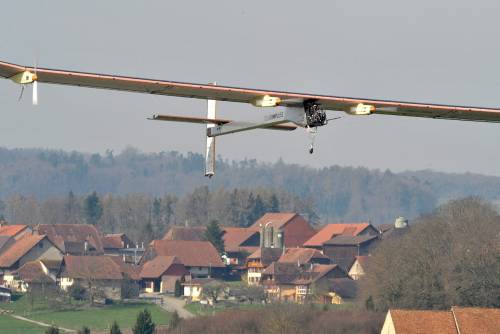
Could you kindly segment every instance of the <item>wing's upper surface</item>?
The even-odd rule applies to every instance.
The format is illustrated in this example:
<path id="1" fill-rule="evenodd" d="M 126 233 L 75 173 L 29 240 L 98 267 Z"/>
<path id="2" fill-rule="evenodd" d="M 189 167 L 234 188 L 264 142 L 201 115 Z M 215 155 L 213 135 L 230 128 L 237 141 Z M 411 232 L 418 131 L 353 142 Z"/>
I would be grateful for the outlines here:
<path id="1" fill-rule="evenodd" d="M 359 104 L 373 105 L 375 114 L 421 117 L 490 122 L 500 122 L 500 108 L 487 108 L 444 105 L 354 98 L 296 93 L 242 88 L 204 84 L 198 84 L 128 77 L 41 68 L 37 68 L 36 73 L 39 82 L 67 85 L 118 90 L 152 94 L 204 99 L 209 99 L 245 103 L 252 103 L 256 100 L 266 95 L 279 98 L 282 106 L 300 106 L 304 100 L 316 100 L 324 109 L 350 112 Z M 26 70 L 34 72 L 34 68 L 21 66 L 0 61 L 0 77 L 9 78 Z"/>

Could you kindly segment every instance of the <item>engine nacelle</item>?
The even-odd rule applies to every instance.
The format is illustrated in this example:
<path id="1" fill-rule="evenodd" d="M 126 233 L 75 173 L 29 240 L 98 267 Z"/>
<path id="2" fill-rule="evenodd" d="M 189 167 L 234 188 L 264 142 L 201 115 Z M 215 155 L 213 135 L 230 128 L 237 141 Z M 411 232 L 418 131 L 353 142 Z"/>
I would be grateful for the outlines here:
<path id="1" fill-rule="evenodd" d="M 252 101 L 252 104 L 257 107 L 274 107 L 278 106 L 281 102 L 281 99 L 278 97 L 274 97 L 269 95 L 265 95 L 257 98 Z"/>
<path id="2" fill-rule="evenodd" d="M 361 103 L 359 103 L 359 104 L 351 108 L 349 113 L 353 115 L 369 115 L 375 112 L 375 106 Z"/>

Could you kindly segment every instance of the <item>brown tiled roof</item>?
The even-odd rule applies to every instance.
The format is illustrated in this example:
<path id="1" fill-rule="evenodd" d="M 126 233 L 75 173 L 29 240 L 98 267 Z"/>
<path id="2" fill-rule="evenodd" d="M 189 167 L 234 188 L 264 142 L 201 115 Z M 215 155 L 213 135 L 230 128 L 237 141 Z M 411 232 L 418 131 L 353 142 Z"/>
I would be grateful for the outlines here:
<path id="1" fill-rule="evenodd" d="M 0 227 L 0 235 L 7 236 L 14 236 L 28 227 L 27 225 L 5 225 Z"/>
<path id="2" fill-rule="evenodd" d="M 86 224 L 42 224 L 38 226 L 38 233 L 47 235 L 50 240 L 61 249 L 65 249 L 65 242 L 69 244 L 78 243 L 82 244 L 86 241 L 93 247 L 95 248 L 97 253 L 103 253 L 103 247 L 100 233 L 95 226 Z"/>
<path id="3" fill-rule="evenodd" d="M 377 227 L 380 232 L 383 233 L 384 233 L 394 228 L 394 224 L 379 224 Z"/>
<path id="4" fill-rule="evenodd" d="M 55 281 L 53 278 L 46 274 L 44 270 L 43 265 L 40 261 L 31 261 L 24 264 L 17 272 L 18 275 L 21 280 L 28 283 L 46 282 L 50 282 L 54 283 Z"/>
<path id="5" fill-rule="evenodd" d="M 466 307 L 457 307 L 455 306 L 451 308 L 461 334 L 473 334 L 480 333 L 487 334 L 500 333 L 500 308 L 488 308 Z"/>
<path id="6" fill-rule="evenodd" d="M 64 263 L 62 276 L 77 279 L 109 279 L 118 280 L 123 278 L 122 271 L 119 265 L 114 262 L 109 256 L 81 256 L 65 255 L 63 261 Z"/>
<path id="7" fill-rule="evenodd" d="M 0 267 L 8 268 L 15 264 L 19 259 L 27 253 L 42 240 L 47 237 L 43 235 L 37 235 L 27 234 L 15 242 L 11 246 L 4 250 L 0 256 Z"/>
<path id="8" fill-rule="evenodd" d="M 358 261 L 359 265 L 364 269 L 362 270 L 366 270 L 366 267 L 371 260 L 371 256 L 356 256 L 354 261 Z M 351 264 L 350 268 L 352 266 Z M 354 262 L 353 263 L 354 265 Z"/>
<path id="9" fill-rule="evenodd" d="M 108 249 L 119 249 L 126 248 L 127 246 L 124 241 L 123 239 L 126 238 L 125 234 L 123 233 L 119 233 L 121 234 L 107 234 L 103 237 L 102 238 L 103 248 Z M 135 245 L 130 245 L 131 248 Z"/>
<path id="10" fill-rule="evenodd" d="M 151 243 L 152 250 L 156 256 L 176 256 L 185 266 L 192 267 L 225 267 L 215 247 L 208 241 L 195 241 L 173 240 L 153 240 Z"/>
<path id="11" fill-rule="evenodd" d="M 1 249 L 12 239 L 14 238 L 12 236 L 4 235 L 0 235 L 0 249 Z"/>
<path id="12" fill-rule="evenodd" d="M 301 274 L 301 268 L 297 266 L 297 264 L 290 263 L 286 263 L 272 262 L 262 273 L 263 277 L 267 275 L 273 275 L 273 283 L 278 284 L 294 284 L 295 281 L 300 278 Z M 267 282 L 263 281 L 264 285 Z"/>
<path id="13" fill-rule="evenodd" d="M 260 230 L 261 226 L 263 226 L 270 222 L 270 226 L 273 226 L 273 228 L 277 229 L 281 228 L 290 221 L 298 214 L 294 213 L 266 213 L 251 226 L 250 228 L 258 230 Z"/>
<path id="14" fill-rule="evenodd" d="M 261 262 L 263 266 L 267 266 L 271 264 L 273 262 L 278 260 L 282 254 L 283 250 L 279 248 L 258 248 L 257 250 L 248 257 L 248 259 L 260 259 Z"/>
<path id="15" fill-rule="evenodd" d="M 250 238 L 256 234 L 259 234 L 259 232 L 253 229 L 246 228 L 230 227 L 226 227 L 222 230 L 224 231 L 223 237 L 225 250 L 227 252 L 237 252 L 242 250 L 242 244 L 246 242 Z M 259 247 L 256 244 L 255 247 Z"/>
<path id="16" fill-rule="evenodd" d="M 345 235 L 338 235 L 327 241 L 322 244 L 327 245 L 359 245 L 377 238 L 379 236 L 375 235 L 366 235 L 362 236 L 358 235 L 357 236 Z"/>
<path id="17" fill-rule="evenodd" d="M 313 247 L 322 247 L 323 243 L 331 239 L 336 235 L 343 235 L 343 234 L 352 236 L 357 235 L 363 231 L 370 226 L 370 223 L 365 222 L 363 223 L 351 223 L 333 224 L 329 224 L 325 226 L 308 240 L 304 244 L 304 246 Z"/>
<path id="18" fill-rule="evenodd" d="M 342 298 L 345 299 L 351 299 L 356 298 L 357 294 L 358 288 L 357 282 L 349 278 L 334 278 L 329 280 L 331 284 L 330 285 L 330 290 L 334 292 Z"/>
<path id="19" fill-rule="evenodd" d="M 298 264 L 303 264 L 312 263 L 316 261 L 322 261 L 329 262 L 329 258 L 321 253 L 321 252 L 315 249 L 307 248 L 291 248 L 286 250 L 286 252 L 279 258 L 278 262 L 286 262 Z"/>
<path id="20" fill-rule="evenodd" d="M 122 274 L 126 274 L 130 279 L 138 281 L 141 279 L 140 276 L 141 267 L 128 263 L 123 262 L 122 257 L 118 256 L 109 256 L 109 258 L 119 266 L 121 270 Z"/>
<path id="21" fill-rule="evenodd" d="M 395 329 L 396 333 L 413 334 L 433 333 L 446 334 L 457 334 L 455 323 L 452 313 L 449 311 L 437 311 L 415 310 L 406 310 L 390 309 L 390 313 Z"/>
<path id="22" fill-rule="evenodd" d="M 162 239 L 165 240 L 173 240 L 196 241 L 205 241 L 204 235 L 207 227 L 201 226 L 191 227 L 173 226 L 167 232 Z"/>
<path id="23" fill-rule="evenodd" d="M 140 272 L 140 278 L 157 278 L 161 276 L 172 264 L 181 264 L 180 260 L 174 256 L 157 256 L 151 260 L 144 263 Z"/>

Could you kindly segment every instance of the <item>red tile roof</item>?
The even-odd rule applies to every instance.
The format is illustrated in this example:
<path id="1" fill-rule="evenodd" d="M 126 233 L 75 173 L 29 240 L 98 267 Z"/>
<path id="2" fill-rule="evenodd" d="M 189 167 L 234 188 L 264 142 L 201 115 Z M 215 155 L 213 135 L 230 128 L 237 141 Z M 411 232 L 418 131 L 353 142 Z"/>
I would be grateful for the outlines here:
<path id="1" fill-rule="evenodd" d="M 27 253 L 34 247 L 42 240 L 47 237 L 43 235 L 37 235 L 27 234 L 18 240 L 5 250 L 4 250 L 0 256 L 0 267 L 4 268 L 8 268 L 12 266 L 22 257 Z"/>
<path id="2" fill-rule="evenodd" d="M 174 240 L 197 241 L 205 241 L 204 235 L 207 227 L 201 226 L 190 227 L 176 226 L 172 226 L 167 232 L 162 239 L 165 240 Z"/>
<path id="3" fill-rule="evenodd" d="M 323 243 L 331 239 L 336 235 L 347 235 L 356 236 L 371 225 L 368 223 L 343 223 L 341 224 L 329 224 L 325 226 L 308 240 L 304 244 L 304 246 L 313 247 L 322 247 Z"/>
<path id="4" fill-rule="evenodd" d="M 278 262 L 286 262 L 298 264 L 298 263 L 303 264 L 312 263 L 316 261 L 327 261 L 329 264 L 329 258 L 321 253 L 321 252 L 315 249 L 307 248 L 291 248 L 286 250 L 286 252 L 279 258 Z"/>
<path id="5" fill-rule="evenodd" d="M 336 245 L 340 246 L 347 245 L 351 246 L 356 245 L 360 245 L 364 243 L 369 242 L 373 240 L 378 238 L 378 236 L 376 235 L 358 235 L 354 236 L 350 235 L 338 235 L 333 237 L 333 238 L 329 240 L 324 242 L 323 245 Z"/>
<path id="6" fill-rule="evenodd" d="M 151 260 L 146 262 L 142 267 L 140 274 L 140 278 L 158 278 L 164 274 L 173 264 L 178 264 L 182 265 L 181 261 L 177 257 L 173 256 L 157 256 Z"/>
<path id="7" fill-rule="evenodd" d="M 242 250 L 246 246 L 242 246 L 248 239 L 257 234 L 259 234 L 259 232 L 253 229 L 246 228 L 230 227 L 226 227 L 222 230 L 224 231 L 223 237 L 225 250 L 227 252 L 237 252 Z M 253 246 L 258 248 L 258 244 Z"/>
<path id="8" fill-rule="evenodd" d="M 120 249 L 127 248 L 127 243 L 129 247 L 133 247 L 135 246 L 129 238 L 123 233 L 118 233 L 120 234 L 107 234 L 103 237 L 102 238 L 103 248 L 108 249 Z"/>
<path id="9" fill-rule="evenodd" d="M 208 241 L 195 241 L 173 240 L 153 240 L 151 243 L 152 250 L 156 256 L 176 256 L 185 266 L 192 267 L 225 267 L 215 247 Z"/>
<path id="10" fill-rule="evenodd" d="M 122 274 L 126 274 L 130 279 L 138 281 L 142 278 L 140 278 L 140 273 L 141 267 L 128 263 L 123 262 L 122 257 L 120 256 L 107 256 L 120 267 Z"/>
<path id="11" fill-rule="evenodd" d="M 457 334 L 455 324 L 452 313 L 449 311 L 438 311 L 416 310 L 404 310 L 393 309 L 389 310 L 396 333 L 409 334 L 435 333 L 444 334 Z"/>
<path id="12" fill-rule="evenodd" d="M 278 229 L 282 228 L 282 227 L 294 218 L 297 214 L 295 213 L 266 213 L 249 228 L 260 230 L 261 226 L 265 226 L 266 224 L 270 222 L 270 226 L 273 226 L 273 228 Z"/>
<path id="13" fill-rule="evenodd" d="M 5 225 L 0 227 L 0 235 L 5 236 L 14 236 L 21 232 L 29 226 L 25 225 Z"/>
<path id="14" fill-rule="evenodd" d="M 100 233 L 95 226 L 86 224 L 42 224 L 37 227 L 39 234 L 45 234 L 59 248 L 65 250 L 65 243 L 83 243 L 86 241 L 93 247 L 94 247 L 97 253 L 103 253 L 103 247 Z"/>
<path id="15" fill-rule="evenodd" d="M 259 248 L 246 259 L 251 260 L 260 260 L 261 263 L 264 267 L 269 265 L 273 262 L 278 260 L 282 254 L 283 250 L 279 248 Z"/>
<path id="16" fill-rule="evenodd" d="M 66 255 L 64 258 L 63 272 L 60 276 L 76 279 L 107 279 L 118 280 L 123 278 L 122 271 L 119 265 L 112 260 L 109 256 L 80 256 Z"/>
<path id="17" fill-rule="evenodd" d="M 53 283 L 56 281 L 46 273 L 44 269 L 44 266 L 41 261 L 31 261 L 24 264 L 17 272 L 21 280 L 28 283 L 39 282 L 49 282 Z"/>
<path id="18" fill-rule="evenodd" d="M 454 315 L 461 334 L 471 334 L 482 333 L 487 334 L 500 332 L 500 309 L 496 308 L 459 307 L 454 307 L 452 307 L 452 312 Z"/>

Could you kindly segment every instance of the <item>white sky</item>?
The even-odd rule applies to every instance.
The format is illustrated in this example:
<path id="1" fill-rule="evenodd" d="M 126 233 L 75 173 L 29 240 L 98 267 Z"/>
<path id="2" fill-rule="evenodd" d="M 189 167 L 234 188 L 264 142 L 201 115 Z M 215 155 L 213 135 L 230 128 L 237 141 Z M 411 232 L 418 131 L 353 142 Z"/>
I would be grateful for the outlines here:
<path id="1" fill-rule="evenodd" d="M 500 5 L 498 1 L 429 0 L 419 1 L 383 0 L 373 1 L 101 1 L 19 1 L 2 4 L 0 27 L 0 59 L 15 63 L 32 65 L 37 57 L 39 66 L 203 83 L 214 81 L 224 85 L 360 97 L 465 105 L 500 107 L 500 44 L 498 40 Z M 308 141 L 304 130 L 287 133 L 262 130 L 218 138 L 217 153 L 228 159 L 256 158 L 263 161 L 275 161 L 280 157 L 289 162 L 318 167 L 335 164 L 361 166 L 399 171 L 429 168 L 449 172 L 475 172 L 500 176 L 500 124 L 492 124 L 379 116 L 361 117 L 347 116 L 319 130 L 315 155 L 307 154 Z M 133 146 L 147 152 L 166 150 L 204 152 L 204 126 L 146 121 L 153 112 L 203 116 L 207 110 L 205 101 L 39 84 L 39 107 L 31 107 L 31 88 L 26 91 L 23 101 L 17 102 L 20 88 L 7 80 L 0 80 L 0 146 L 52 148 L 90 152 L 119 151 L 127 146 Z M 244 105 L 220 103 L 220 116 L 249 120 L 260 110 Z"/>

